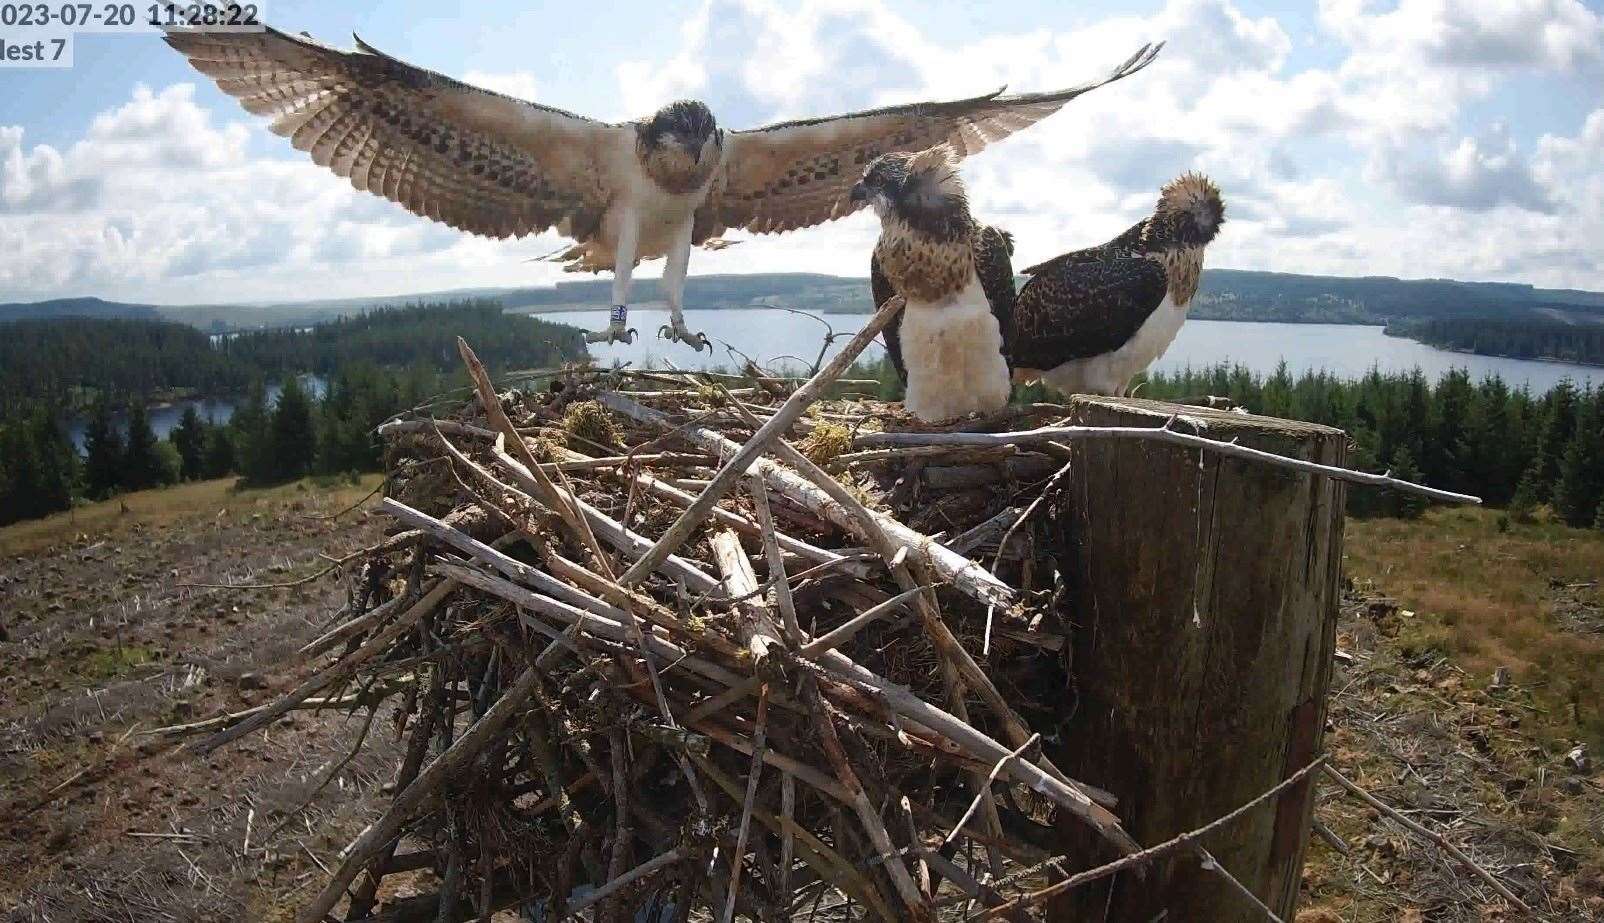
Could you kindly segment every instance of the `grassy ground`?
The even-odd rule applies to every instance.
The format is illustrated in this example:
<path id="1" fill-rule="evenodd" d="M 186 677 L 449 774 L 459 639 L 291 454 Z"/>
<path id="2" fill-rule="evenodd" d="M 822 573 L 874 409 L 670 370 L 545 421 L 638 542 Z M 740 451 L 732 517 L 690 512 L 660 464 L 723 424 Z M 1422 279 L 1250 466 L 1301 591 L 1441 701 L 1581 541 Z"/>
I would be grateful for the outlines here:
<path id="1" fill-rule="evenodd" d="M 1569 528 L 1546 520 L 1524 525 L 1511 523 L 1499 510 L 1433 509 L 1419 522 L 1385 519 L 1350 522 L 1347 541 L 1348 575 L 1358 586 L 1396 598 L 1414 617 L 1403 620 L 1398 636 L 1405 655 L 1439 653 L 1467 672 L 1470 686 L 1485 689 L 1499 667 L 1509 667 L 1515 682 L 1531 690 L 1538 708 L 1530 725 L 1550 750 L 1587 742 L 1593 753 L 1604 757 L 1604 589 L 1604 533 Z"/>
<path id="2" fill-rule="evenodd" d="M 375 489 L 383 478 L 376 474 L 365 476 L 355 483 L 344 480 L 324 481 L 305 480 L 270 488 L 237 490 L 235 478 L 190 482 L 163 489 L 131 493 L 105 501 L 81 505 L 69 511 L 0 528 L 0 557 L 38 553 L 85 536 L 102 540 L 137 526 L 163 528 L 208 512 L 224 518 L 236 512 L 275 508 L 283 504 L 316 497 L 319 502 L 353 504 Z"/>
<path id="3" fill-rule="evenodd" d="M 1333 765 L 1388 803 L 1447 837 L 1527 900 L 1544 920 L 1604 920 L 1604 772 L 1600 772 L 1600 684 L 1604 682 L 1604 621 L 1595 579 L 1604 567 L 1604 536 L 1551 524 L 1509 525 L 1496 510 L 1432 510 L 1421 521 L 1375 520 L 1348 523 L 1346 573 L 1353 586 L 1342 614 L 1326 744 Z M 1317 838 L 1308 856 L 1301 923 L 1382 923 L 1386 921 L 1476 921 L 1516 919 L 1484 883 L 1436 850 L 1327 784 L 1321 790 L 1315 816 L 1332 830 L 1342 849 Z M 1567 752 L 1588 743 L 1595 768 L 1581 773 L 1565 762 Z"/>

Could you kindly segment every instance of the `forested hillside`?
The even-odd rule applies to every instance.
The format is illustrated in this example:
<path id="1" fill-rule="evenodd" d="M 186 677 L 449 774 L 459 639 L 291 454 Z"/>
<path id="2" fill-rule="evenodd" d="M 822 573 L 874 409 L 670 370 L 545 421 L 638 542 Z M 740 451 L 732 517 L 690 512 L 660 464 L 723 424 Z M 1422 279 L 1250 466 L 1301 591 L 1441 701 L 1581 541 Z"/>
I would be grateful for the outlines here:
<path id="1" fill-rule="evenodd" d="M 1387 277 L 1348 278 L 1220 269 L 1205 271 L 1190 317 L 1201 319 L 1383 324 L 1404 318 L 1481 317 L 1525 318 L 1547 312 L 1604 318 L 1604 304 L 1595 293 L 1539 289 L 1523 284 L 1457 282 L 1452 280 L 1403 280 Z"/>
<path id="2" fill-rule="evenodd" d="M 1493 318 L 1448 318 L 1400 321 L 1389 325 L 1386 332 L 1390 335 L 1413 339 L 1436 347 L 1488 355 L 1557 360 L 1585 364 L 1604 365 L 1604 316 L 1594 323 L 1578 323 L 1542 317 L 1528 317 L 1516 320 Z"/>
<path id="3" fill-rule="evenodd" d="M 252 379 L 251 369 L 213 349 L 207 335 L 189 326 L 157 320 L 105 319 L 71 317 L 46 320 L 26 320 L 0 324 L 0 416 L 35 406 L 76 409 L 91 392 L 150 395 L 179 388 L 216 393 L 240 390 Z"/>
<path id="4" fill-rule="evenodd" d="M 58 299 L 29 303 L 0 304 L 0 322 L 17 320 L 71 317 L 142 319 L 161 319 L 161 310 L 152 305 L 111 302 L 92 297 Z"/>
<path id="5" fill-rule="evenodd" d="M 481 345 L 486 362 L 505 368 L 555 365 L 585 355 L 581 330 L 507 312 L 492 300 L 377 310 L 317 327 L 242 333 L 214 344 L 209 336 L 189 326 L 166 321 L 72 317 L 0 323 L 0 415 L 41 405 L 67 411 L 80 409 L 101 392 L 116 400 L 185 390 L 210 395 L 241 392 L 256 378 L 277 379 L 289 374 L 312 372 L 325 376 L 359 360 L 390 368 L 420 364 L 442 371 L 457 362 L 455 339 L 460 334 Z"/>
<path id="6" fill-rule="evenodd" d="M 1211 268 L 1206 271 L 1190 316 L 1197 319 L 1384 324 L 1407 318 L 1478 317 L 1522 318 L 1535 316 L 1604 319 L 1604 293 L 1537 288 L 1522 284 L 1460 282 L 1451 280 L 1404 280 L 1386 277 L 1347 278 Z M 414 302 L 498 301 L 509 311 L 604 309 L 611 303 L 611 280 L 603 277 L 560 282 L 553 286 L 478 289 L 405 295 L 250 305 L 195 305 L 159 306 L 111 303 L 92 298 L 23 304 L 0 304 L 0 321 L 25 317 L 72 316 L 163 318 L 215 332 L 312 325 Z M 871 313 L 867 278 L 804 273 L 762 273 L 739 275 L 692 275 L 686 282 L 685 306 L 697 309 L 740 309 L 758 305 L 778 305 L 830 313 Z M 663 300 L 660 279 L 637 279 L 631 294 L 635 305 Z"/>
<path id="7" fill-rule="evenodd" d="M 0 323 L 0 524 L 66 510 L 76 498 L 100 499 L 119 492 L 238 473 L 249 484 L 278 483 L 311 474 L 333 475 L 377 469 L 380 459 L 374 428 L 389 416 L 441 390 L 444 371 L 459 367 L 455 337 L 464 335 L 477 344 L 480 356 L 496 371 L 554 365 L 586 355 L 580 330 L 503 311 L 499 302 L 481 301 L 379 310 L 316 328 L 252 333 L 218 341 L 189 326 L 156 320 L 65 318 Z M 147 399 L 181 389 L 213 396 L 232 393 L 245 395 L 226 424 L 204 419 L 191 407 L 166 440 L 158 440 L 145 411 Z M 87 407 L 83 456 L 76 453 L 63 422 Z M 323 375 L 327 391 L 320 397 L 298 380 L 306 372 Z M 283 383 L 276 400 L 268 400 L 267 381 Z M 116 416 L 115 405 L 127 405 L 126 422 Z"/>
<path id="8" fill-rule="evenodd" d="M 1283 366 L 1274 376 L 1257 376 L 1242 367 L 1225 366 L 1152 377 L 1140 388 L 1141 397 L 1160 399 L 1222 394 L 1255 413 L 1327 424 L 1347 431 L 1353 440 L 1347 465 L 1480 496 L 1489 504 L 1522 516 L 1538 504 L 1549 503 L 1569 525 L 1604 527 L 1604 390 L 1579 390 L 1567 380 L 1543 396 L 1512 389 L 1497 376 L 1474 381 L 1462 369 L 1449 372 L 1433 383 L 1417 370 L 1407 374 L 1372 373 L 1352 381 L 1314 372 L 1295 378 Z M 1360 514 L 1416 515 L 1422 502 L 1408 495 L 1357 488 L 1350 491 L 1350 511 Z"/>
<path id="9" fill-rule="evenodd" d="M 241 333 L 222 340 L 220 353 L 273 378 L 290 372 L 312 372 L 327 375 L 355 361 L 365 361 L 384 366 L 403 366 L 420 363 L 437 370 L 454 369 L 460 362 L 455 341 L 460 336 L 470 340 L 486 363 L 503 368 L 553 366 L 585 356 L 582 330 L 505 311 L 501 301 L 478 300 L 377 310 L 304 329 L 284 329 Z"/>

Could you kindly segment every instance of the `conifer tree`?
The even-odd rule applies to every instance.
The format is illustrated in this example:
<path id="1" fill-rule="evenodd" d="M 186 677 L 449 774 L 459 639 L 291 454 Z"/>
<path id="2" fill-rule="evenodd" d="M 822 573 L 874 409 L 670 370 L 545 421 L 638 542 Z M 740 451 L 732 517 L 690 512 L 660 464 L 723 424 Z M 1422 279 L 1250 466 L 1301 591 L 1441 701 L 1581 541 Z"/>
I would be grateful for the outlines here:
<path id="1" fill-rule="evenodd" d="M 177 451 L 180 459 L 180 477 L 184 480 L 196 480 L 203 476 L 205 464 L 206 436 L 205 426 L 195 408 L 191 405 L 185 409 L 179 423 L 169 434 L 169 440 Z"/>
<path id="2" fill-rule="evenodd" d="M 0 427 L 0 456 L 5 470 L 0 473 L 0 525 L 43 515 L 36 504 L 40 463 L 25 421 L 14 419 Z"/>
<path id="3" fill-rule="evenodd" d="M 271 419 L 267 404 L 264 384 L 258 379 L 252 385 L 243 401 L 237 406 L 229 423 L 235 467 L 248 484 L 264 484 L 272 481 L 274 466 L 269 430 Z"/>
<path id="4" fill-rule="evenodd" d="M 38 516 L 70 509 L 77 482 L 77 454 L 70 440 L 58 421 L 56 413 L 49 409 L 41 407 L 34 414 L 29 427 L 33 451 L 40 464 L 36 482 Z"/>
<path id="5" fill-rule="evenodd" d="M 1601 417 L 1599 395 L 1591 392 L 1585 395 L 1572 437 L 1563 454 L 1551 496 L 1555 512 L 1569 525 L 1583 527 L 1590 526 L 1604 490 L 1604 421 Z"/>
<path id="6" fill-rule="evenodd" d="M 1399 518 L 1410 519 L 1418 518 L 1425 512 L 1426 500 L 1415 493 L 1403 492 L 1393 492 L 1391 504 L 1393 514 Z M 1390 466 L 1392 476 L 1402 480 L 1418 483 L 1423 480 L 1423 476 L 1411 453 L 1407 447 L 1400 447 L 1394 454 Z"/>
<path id="7" fill-rule="evenodd" d="M 120 486 L 128 490 L 141 490 L 160 485 L 163 481 L 164 466 L 143 400 L 136 398 L 130 402 L 128 417 L 128 429 L 122 476 Z"/>
<path id="8" fill-rule="evenodd" d="M 222 478 L 236 471 L 236 457 L 233 432 L 229 427 L 208 423 L 205 428 L 205 451 L 203 472 L 205 477 L 209 479 Z"/>
<path id="9" fill-rule="evenodd" d="M 275 482 L 295 480 L 309 473 L 316 451 L 316 437 L 311 399 L 296 377 L 291 376 L 286 379 L 271 418 L 269 439 L 271 450 L 270 479 Z"/>
<path id="10" fill-rule="evenodd" d="M 123 480 L 124 441 L 112 417 L 109 401 L 102 394 L 93 404 L 85 432 L 85 455 L 84 472 L 85 492 L 92 499 L 101 499 L 116 491 Z"/>
<path id="11" fill-rule="evenodd" d="M 1570 379 L 1562 379 L 1546 397 L 1541 433 L 1535 451 L 1535 486 L 1539 503 L 1551 499 L 1553 486 L 1558 478 L 1562 459 L 1574 433 L 1577 414 L 1577 392 Z"/>

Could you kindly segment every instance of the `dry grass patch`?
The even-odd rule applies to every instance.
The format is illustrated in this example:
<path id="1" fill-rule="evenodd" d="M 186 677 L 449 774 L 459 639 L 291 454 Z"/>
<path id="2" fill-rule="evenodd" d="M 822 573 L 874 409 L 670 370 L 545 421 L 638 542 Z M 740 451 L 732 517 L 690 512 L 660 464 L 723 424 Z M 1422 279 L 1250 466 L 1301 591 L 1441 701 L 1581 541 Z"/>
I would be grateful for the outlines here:
<path id="1" fill-rule="evenodd" d="M 1604 600 L 1598 582 L 1604 574 L 1604 534 L 1541 521 L 1526 525 L 1510 523 L 1498 510 L 1438 509 L 1418 521 L 1385 520 L 1351 521 L 1348 526 L 1346 571 L 1355 583 L 1392 597 L 1412 616 L 1401 619 L 1396 634 L 1403 656 L 1441 654 L 1469 673 L 1469 683 L 1485 689 L 1499 667 L 1509 667 L 1514 681 L 1534 692 L 1533 726 L 1551 749 L 1586 741 L 1594 754 L 1604 753 L 1604 618 Z"/>
<path id="2" fill-rule="evenodd" d="M 315 493 L 321 505 L 338 509 L 356 502 L 382 482 L 382 475 L 363 475 L 355 484 L 343 483 L 336 487 L 314 486 L 309 480 L 263 489 L 235 490 L 236 478 L 228 478 L 186 483 L 167 488 L 130 493 L 104 501 L 81 505 L 72 510 L 41 519 L 28 521 L 0 528 L 0 556 L 34 554 L 85 535 L 98 539 L 108 538 L 138 524 L 160 529 L 192 518 L 198 514 L 246 514 L 274 508 L 303 494 Z"/>

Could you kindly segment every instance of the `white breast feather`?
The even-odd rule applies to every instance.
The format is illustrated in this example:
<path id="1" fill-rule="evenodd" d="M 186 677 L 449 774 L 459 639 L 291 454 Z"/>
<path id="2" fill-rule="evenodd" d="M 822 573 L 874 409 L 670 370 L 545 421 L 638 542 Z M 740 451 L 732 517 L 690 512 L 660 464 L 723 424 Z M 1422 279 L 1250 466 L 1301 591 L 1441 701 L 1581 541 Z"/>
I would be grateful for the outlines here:
<path id="1" fill-rule="evenodd" d="M 937 303 L 909 301 L 904 312 L 900 332 L 903 356 L 908 375 L 904 407 L 925 422 L 941 422 L 974 413 L 991 413 L 1007 405 L 1010 389 L 1008 370 L 1001 353 L 1001 332 L 977 278 L 972 277 L 968 285 L 953 297 Z"/>

